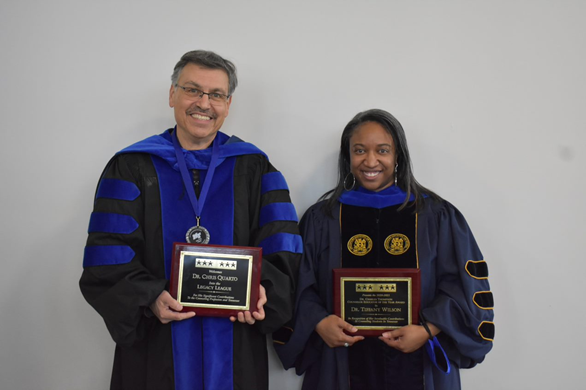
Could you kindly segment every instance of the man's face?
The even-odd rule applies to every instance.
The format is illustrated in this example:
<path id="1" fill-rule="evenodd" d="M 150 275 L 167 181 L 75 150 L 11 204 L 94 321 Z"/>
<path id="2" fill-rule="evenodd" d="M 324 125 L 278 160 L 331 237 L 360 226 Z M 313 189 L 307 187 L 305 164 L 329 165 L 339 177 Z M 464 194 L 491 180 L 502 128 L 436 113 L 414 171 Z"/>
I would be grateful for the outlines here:
<path id="1" fill-rule="evenodd" d="M 222 102 L 210 101 L 208 94 L 201 97 L 188 97 L 183 89 L 172 85 L 170 89 L 169 102 L 170 107 L 174 108 L 174 113 L 177 125 L 177 137 L 182 147 L 188 150 L 198 150 L 207 148 L 212 142 L 228 114 L 232 98 Z M 227 73 L 219 69 L 209 69 L 190 63 L 181 70 L 177 85 L 188 88 L 194 88 L 207 93 L 216 93 L 228 95 L 229 81 Z"/>

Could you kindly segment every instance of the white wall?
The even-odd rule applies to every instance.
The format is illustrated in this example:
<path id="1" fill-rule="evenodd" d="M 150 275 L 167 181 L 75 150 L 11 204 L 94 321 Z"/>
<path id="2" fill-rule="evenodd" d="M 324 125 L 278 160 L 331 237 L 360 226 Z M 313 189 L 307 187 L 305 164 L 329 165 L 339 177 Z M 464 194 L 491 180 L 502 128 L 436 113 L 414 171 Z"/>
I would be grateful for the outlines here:
<path id="1" fill-rule="evenodd" d="M 108 386 L 114 346 L 100 317 L 84 302 L 77 285 L 95 184 L 108 158 L 119 149 L 175 124 L 167 98 L 171 69 L 184 52 L 198 48 L 213 50 L 237 63 L 240 81 L 224 131 L 259 145 L 288 179 L 293 200 L 300 214 L 334 183 L 337 147 L 342 128 L 356 112 L 375 107 L 387 109 L 401 121 L 407 133 L 418 179 L 457 205 L 466 216 L 489 263 L 496 302 L 496 345 L 483 364 L 462 374 L 465 389 L 579 389 L 586 380 L 582 335 L 586 316 L 581 297 L 585 267 L 583 253 L 586 185 L 584 179 L 586 132 L 583 112 L 586 105 L 586 30 L 584 26 L 585 2 L 500 0 L 484 1 L 207 1 L 183 0 L 19 1 L 3 0 L 0 4 L 0 71 L 1 183 L 0 366 L 0 389 L 104 389 Z M 299 379 L 272 362 L 272 389 L 299 389 Z"/>

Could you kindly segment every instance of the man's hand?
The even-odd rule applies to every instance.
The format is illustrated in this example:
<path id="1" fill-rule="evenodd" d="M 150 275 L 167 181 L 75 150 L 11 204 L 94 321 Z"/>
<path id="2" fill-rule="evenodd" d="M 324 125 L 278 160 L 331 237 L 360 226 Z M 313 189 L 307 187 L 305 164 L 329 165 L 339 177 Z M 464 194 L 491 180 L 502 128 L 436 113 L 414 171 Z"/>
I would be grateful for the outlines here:
<path id="1" fill-rule="evenodd" d="M 350 346 L 359 341 L 363 340 L 364 336 L 350 336 L 344 333 L 344 330 L 353 333 L 357 331 L 355 327 L 341 319 L 341 318 L 335 315 L 329 315 L 317 324 L 315 329 L 316 331 L 330 348 L 345 346 Z"/>
<path id="2" fill-rule="evenodd" d="M 257 311 L 249 312 L 251 311 L 239 312 L 236 317 L 232 316 L 231 315 L 230 319 L 233 323 L 237 320 L 242 323 L 254 324 L 257 320 L 260 321 L 264 320 L 265 317 L 264 306 L 267 302 L 266 292 L 264 287 L 261 284 L 259 287 L 259 298 L 257 306 Z"/>
<path id="3" fill-rule="evenodd" d="M 154 302 L 150 306 L 150 308 L 160 321 L 161 323 L 166 324 L 172 321 L 179 321 L 196 316 L 194 312 L 188 312 L 182 313 L 183 306 L 176 300 L 165 290 L 164 290 Z"/>

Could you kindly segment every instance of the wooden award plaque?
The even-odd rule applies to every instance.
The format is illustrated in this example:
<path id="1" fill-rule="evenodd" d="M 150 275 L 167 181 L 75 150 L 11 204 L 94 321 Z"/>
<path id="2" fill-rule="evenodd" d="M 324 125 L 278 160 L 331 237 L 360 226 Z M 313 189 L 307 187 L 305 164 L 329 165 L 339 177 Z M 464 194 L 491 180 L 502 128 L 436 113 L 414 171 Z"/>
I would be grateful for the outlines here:
<path id="1" fill-rule="evenodd" d="M 170 294 L 183 305 L 183 311 L 194 311 L 199 316 L 208 316 L 223 317 L 236 316 L 238 312 L 257 310 L 262 258 L 262 248 L 180 243 L 174 243 L 170 285 Z"/>
<path id="2" fill-rule="evenodd" d="M 399 328 L 411 324 L 418 324 L 418 317 L 420 306 L 420 269 L 358 268 L 333 269 L 334 285 L 334 313 L 359 330 L 351 335 L 374 336 L 379 336 L 385 331 Z"/>

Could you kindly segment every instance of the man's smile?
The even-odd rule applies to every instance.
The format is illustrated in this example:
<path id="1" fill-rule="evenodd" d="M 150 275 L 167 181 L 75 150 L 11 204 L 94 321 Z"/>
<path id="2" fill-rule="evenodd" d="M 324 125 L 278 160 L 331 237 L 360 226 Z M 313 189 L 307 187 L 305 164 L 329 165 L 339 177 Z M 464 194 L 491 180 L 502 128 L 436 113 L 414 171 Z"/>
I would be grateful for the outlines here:
<path id="1" fill-rule="evenodd" d="M 206 120 L 210 120 L 213 119 L 209 116 L 204 115 L 197 113 L 194 113 L 190 114 L 190 116 L 195 119 Z"/>

